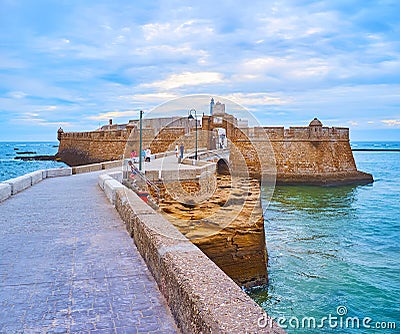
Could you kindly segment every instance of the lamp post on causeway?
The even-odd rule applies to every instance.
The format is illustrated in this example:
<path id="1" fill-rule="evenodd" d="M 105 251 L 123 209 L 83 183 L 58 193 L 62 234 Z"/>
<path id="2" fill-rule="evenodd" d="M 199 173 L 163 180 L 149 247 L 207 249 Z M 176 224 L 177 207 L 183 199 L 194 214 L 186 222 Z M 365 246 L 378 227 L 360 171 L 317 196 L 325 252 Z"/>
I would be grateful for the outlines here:
<path id="1" fill-rule="evenodd" d="M 140 124 L 139 141 L 139 170 L 142 171 L 142 159 L 143 161 L 142 152 L 142 120 L 143 112 L 144 111 L 140 110 L 140 118 L 139 120 Z"/>
<path id="2" fill-rule="evenodd" d="M 193 108 L 189 110 L 189 113 L 188 120 L 195 119 L 195 160 L 197 160 L 198 156 L 198 142 L 197 125 L 197 114 L 195 109 Z M 194 112 L 194 117 L 192 113 L 192 112 Z"/>

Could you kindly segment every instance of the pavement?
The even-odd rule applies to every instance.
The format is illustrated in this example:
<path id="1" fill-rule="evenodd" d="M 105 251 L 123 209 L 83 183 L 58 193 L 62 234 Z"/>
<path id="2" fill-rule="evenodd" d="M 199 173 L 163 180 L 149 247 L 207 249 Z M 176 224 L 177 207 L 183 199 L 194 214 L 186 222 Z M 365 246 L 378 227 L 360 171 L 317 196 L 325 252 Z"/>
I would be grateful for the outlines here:
<path id="1" fill-rule="evenodd" d="M 144 261 L 139 254 L 122 221 L 97 184 L 98 172 L 43 180 L 38 184 L 0 203 L 0 333 L 178 333 L 175 323 L 167 305 Z"/>

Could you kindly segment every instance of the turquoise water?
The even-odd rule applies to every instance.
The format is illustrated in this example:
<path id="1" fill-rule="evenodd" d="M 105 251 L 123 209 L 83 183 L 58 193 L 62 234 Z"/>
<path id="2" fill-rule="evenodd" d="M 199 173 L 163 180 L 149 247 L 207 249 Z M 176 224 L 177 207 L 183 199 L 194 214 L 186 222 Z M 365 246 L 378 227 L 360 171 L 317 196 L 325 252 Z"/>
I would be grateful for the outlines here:
<path id="1" fill-rule="evenodd" d="M 37 152 L 32 155 L 56 155 L 58 148 L 58 142 L 33 142 L 29 143 L 15 142 L 0 142 L 0 182 L 12 178 L 23 175 L 30 172 L 42 169 L 61 167 L 67 166 L 64 163 L 52 161 L 23 161 L 13 159 L 18 156 L 17 152 Z M 29 154 L 20 154 L 24 156 L 29 156 Z"/>
<path id="2" fill-rule="evenodd" d="M 265 224 L 269 263 L 268 267 L 270 283 L 267 289 L 259 289 L 250 292 L 251 297 L 263 307 L 273 318 L 279 318 L 288 333 L 311 333 L 326 332 L 349 333 L 400 333 L 400 152 L 353 152 L 359 169 L 373 174 L 375 181 L 372 185 L 356 186 L 326 187 L 287 186 L 277 187 L 265 215 Z M 352 147 L 363 148 L 400 148 L 400 143 L 353 143 Z M 310 326 L 306 319 L 302 325 L 303 317 L 313 317 L 322 328 L 313 329 L 313 322 Z M 332 322 L 324 321 L 322 327 L 321 320 L 330 315 L 338 319 L 335 329 L 335 319 L 331 318 Z M 393 321 L 396 325 L 396 330 L 387 328 L 393 326 Z M 381 326 L 386 329 L 373 328 Z"/>

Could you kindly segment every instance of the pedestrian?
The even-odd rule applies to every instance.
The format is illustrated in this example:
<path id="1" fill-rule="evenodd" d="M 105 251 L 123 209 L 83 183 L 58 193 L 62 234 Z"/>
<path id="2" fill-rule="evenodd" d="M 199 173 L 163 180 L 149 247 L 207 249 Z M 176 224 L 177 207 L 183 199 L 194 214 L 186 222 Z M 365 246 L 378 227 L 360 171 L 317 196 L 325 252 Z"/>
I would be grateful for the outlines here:
<path id="1" fill-rule="evenodd" d="M 149 147 L 145 150 L 145 160 L 146 162 L 150 162 L 151 158 L 151 151 Z"/>
<path id="2" fill-rule="evenodd" d="M 131 172 L 129 176 L 129 178 L 133 180 L 133 183 L 136 183 L 136 177 L 139 173 L 139 171 L 136 167 L 132 162 L 130 159 L 128 162 L 128 164 L 131 170 Z"/>
<path id="3" fill-rule="evenodd" d="M 184 150 L 184 146 L 183 143 L 181 143 L 180 148 L 180 158 L 183 159 Z"/>
<path id="4" fill-rule="evenodd" d="M 136 151 L 134 150 L 133 149 L 130 155 L 131 160 L 135 163 L 138 162 L 138 155 Z"/>
<path id="5" fill-rule="evenodd" d="M 178 144 L 176 144 L 175 148 L 175 152 L 176 158 L 178 158 L 178 154 L 179 150 Z"/>

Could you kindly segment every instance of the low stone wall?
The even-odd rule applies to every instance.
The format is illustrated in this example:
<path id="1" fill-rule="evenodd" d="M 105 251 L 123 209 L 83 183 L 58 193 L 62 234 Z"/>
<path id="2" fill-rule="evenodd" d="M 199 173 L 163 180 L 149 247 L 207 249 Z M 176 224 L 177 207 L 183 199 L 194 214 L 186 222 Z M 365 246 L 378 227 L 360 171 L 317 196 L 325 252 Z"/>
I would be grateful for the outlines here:
<path id="1" fill-rule="evenodd" d="M 72 167 L 72 174 L 78 174 L 91 172 L 109 169 L 120 167 L 122 168 L 122 166 L 123 160 L 117 160 L 113 161 L 109 161 L 98 163 L 89 164 L 85 165 Z"/>
<path id="2" fill-rule="evenodd" d="M 55 168 L 53 169 L 41 170 L 33 172 L 11 179 L 4 181 L 0 184 L 0 202 L 7 199 L 12 196 L 42 181 L 43 179 L 53 177 L 67 176 L 72 175 L 72 168 Z"/>
<path id="3" fill-rule="evenodd" d="M 178 325 L 183 333 L 284 333 L 260 307 L 212 261 L 186 238 L 171 224 L 161 215 L 153 210 L 146 204 L 132 191 L 113 182 L 112 176 L 100 175 L 98 184 L 103 188 L 110 187 L 109 198 L 114 198 L 110 194 L 115 193 L 115 206 L 124 222 L 138 249 L 156 280 L 161 291 L 165 297 Z M 260 328 L 258 323 L 269 319 L 271 326 Z"/>
<path id="4" fill-rule="evenodd" d="M 1 202 L 9 198 L 12 194 L 12 189 L 11 185 L 4 183 L 0 183 L 0 202 Z"/>

